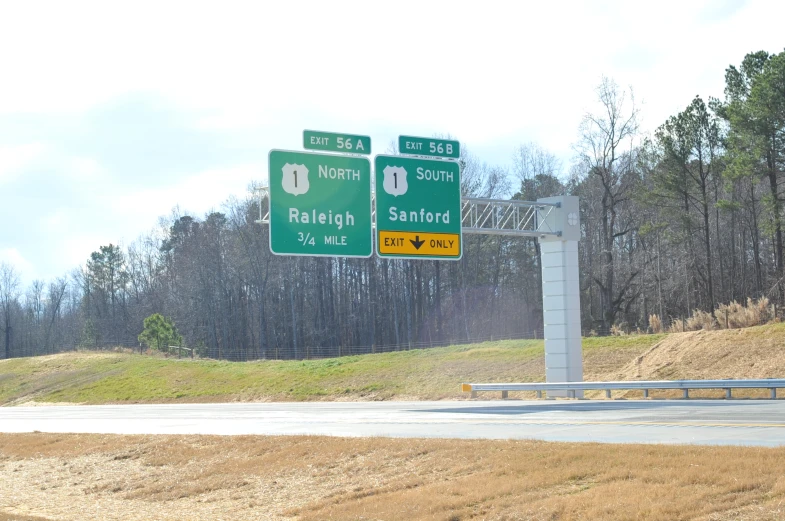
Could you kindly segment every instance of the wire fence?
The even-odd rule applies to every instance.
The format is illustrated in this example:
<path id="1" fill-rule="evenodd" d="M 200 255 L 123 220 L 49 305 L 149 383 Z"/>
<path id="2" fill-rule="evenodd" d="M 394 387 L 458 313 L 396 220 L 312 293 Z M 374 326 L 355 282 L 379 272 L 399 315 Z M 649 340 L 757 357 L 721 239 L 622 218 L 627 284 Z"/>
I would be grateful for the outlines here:
<path id="1" fill-rule="evenodd" d="M 329 345 L 270 345 L 265 348 L 259 346 L 242 348 L 227 346 L 211 349 L 206 346 L 169 346 L 161 350 L 145 347 L 135 340 L 109 340 L 94 342 L 63 342 L 47 349 L 23 348 L 10 353 L 10 357 L 31 357 L 78 351 L 101 352 L 130 352 L 174 358 L 189 358 L 211 360 L 240 361 L 271 360 L 313 360 L 372 354 L 466 345 L 488 342 L 537 339 L 544 339 L 544 328 L 536 328 L 511 334 L 489 334 L 467 337 L 387 344 Z M 604 330 L 600 327 L 583 329 L 582 333 L 583 337 L 616 335 L 620 333 L 612 329 Z"/>
<path id="2" fill-rule="evenodd" d="M 441 347 L 467 345 L 488 342 L 533 339 L 543 339 L 543 329 L 535 329 L 530 331 L 512 335 L 495 335 L 491 334 L 467 338 L 435 340 L 394 344 L 362 345 L 348 346 L 330 346 L 304 347 L 303 359 L 311 359 L 334 358 L 344 356 L 351 356 L 363 354 L 385 353 L 401 351 L 417 350 Z"/>
<path id="3" fill-rule="evenodd" d="M 467 345 L 486 342 L 534 339 L 543 339 L 543 330 L 539 328 L 510 335 L 498 335 L 490 334 L 452 339 L 437 339 L 425 341 L 390 344 L 315 346 L 269 346 L 265 349 L 259 348 L 228 348 L 210 349 L 206 347 L 170 346 L 161 350 L 148 348 L 135 341 L 123 340 L 82 343 L 77 342 L 61 343 L 50 349 L 38 351 L 18 352 L 11 354 L 15 357 L 39 356 L 78 351 L 103 352 L 134 352 L 142 354 L 156 354 L 179 358 L 192 358 L 235 361 L 270 360 L 312 360 L 391 352 L 428 349 L 441 347 Z"/>

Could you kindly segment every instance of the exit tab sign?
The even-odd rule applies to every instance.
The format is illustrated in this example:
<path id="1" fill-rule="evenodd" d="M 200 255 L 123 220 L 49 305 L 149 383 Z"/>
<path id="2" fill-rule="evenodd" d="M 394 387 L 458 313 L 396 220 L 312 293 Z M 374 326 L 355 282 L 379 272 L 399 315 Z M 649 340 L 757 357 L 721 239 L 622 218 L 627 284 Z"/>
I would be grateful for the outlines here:
<path id="1" fill-rule="evenodd" d="M 371 154 L 371 138 L 368 136 L 305 130 L 303 136 L 303 146 L 305 149 L 314 150 L 336 152 L 351 154 L 363 154 L 367 155 Z"/>
<path id="2" fill-rule="evenodd" d="M 454 158 L 459 158 L 460 154 L 460 145 L 459 141 L 430 138 L 415 137 L 399 135 L 399 153 L 406 155 L 430 156 L 437 157 Z"/>

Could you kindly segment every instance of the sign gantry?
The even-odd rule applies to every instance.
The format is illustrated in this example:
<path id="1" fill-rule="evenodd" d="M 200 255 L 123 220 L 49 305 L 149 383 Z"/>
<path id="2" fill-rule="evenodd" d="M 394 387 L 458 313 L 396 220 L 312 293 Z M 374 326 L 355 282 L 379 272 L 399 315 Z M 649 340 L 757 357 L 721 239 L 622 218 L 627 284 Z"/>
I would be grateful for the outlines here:
<path id="1" fill-rule="evenodd" d="M 500 200 L 466 197 L 461 197 L 461 226 L 462 234 L 506 235 L 516 237 L 546 238 L 550 237 L 557 238 L 563 236 L 559 226 L 553 222 L 552 216 L 558 214 L 561 207 L 559 203 L 532 201 Z M 259 186 L 254 189 L 259 195 L 259 217 L 255 222 L 259 224 L 269 224 L 269 206 L 265 208 L 264 201 L 268 198 L 269 186 Z M 577 218 L 573 212 L 571 219 L 568 213 L 567 225 L 575 223 Z M 375 201 L 375 195 L 371 198 Z"/>
<path id="2" fill-rule="evenodd" d="M 573 382 L 582 380 L 582 363 L 578 253 L 580 230 L 578 197 L 562 196 L 530 201 L 508 201 L 460 197 L 460 163 L 449 160 L 461 157 L 459 141 L 399 136 L 400 156 L 380 155 L 375 158 L 375 195 L 371 189 L 371 168 L 368 159 L 355 154 L 370 154 L 370 137 L 305 130 L 303 148 L 340 153 L 344 155 L 273 150 L 269 157 L 269 186 L 260 188 L 260 223 L 269 223 L 270 250 L 275 254 L 286 255 L 369 257 L 373 252 L 374 222 L 376 226 L 376 252 L 380 257 L 457 260 L 462 256 L 462 232 L 536 237 L 540 243 L 545 341 L 546 382 Z M 555 391 L 549 396 L 567 396 L 571 391 Z M 264 215 L 263 197 L 268 197 L 269 208 Z"/>

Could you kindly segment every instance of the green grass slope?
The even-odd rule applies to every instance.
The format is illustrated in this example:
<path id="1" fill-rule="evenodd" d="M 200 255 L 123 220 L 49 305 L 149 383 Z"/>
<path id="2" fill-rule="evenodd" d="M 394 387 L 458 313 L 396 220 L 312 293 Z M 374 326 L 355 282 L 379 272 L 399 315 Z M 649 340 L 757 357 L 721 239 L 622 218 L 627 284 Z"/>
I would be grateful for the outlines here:
<path id="1" fill-rule="evenodd" d="M 196 401 L 218 401 L 376 399 L 438 399 L 460 396 L 459 382 L 491 377 L 515 380 L 524 375 L 542 375 L 543 341 L 526 341 L 503 341 L 482 344 L 306 361 L 225 362 L 208 360 L 172 359 L 137 354 L 80 352 L 0 361 L 0 404 L 18 404 L 30 401 L 44 402 L 90 403 Z"/>
<path id="2" fill-rule="evenodd" d="M 18 405 L 26 403 L 100 403 L 346 400 L 430 400 L 467 398 L 460 390 L 461 382 L 523 382 L 544 380 L 544 352 L 542 340 L 513 340 L 440 348 L 307 361 L 222 362 L 209 360 L 171 359 L 155 356 L 115 352 L 79 352 L 40 357 L 0 360 L 0 405 Z M 783 351 L 770 346 L 785 346 L 785 324 L 774 324 L 750 329 L 666 335 L 585 338 L 583 342 L 585 379 L 641 379 L 639 365 L 659 352 L 684 361 L 684 374 L 697 378 L 705 362 L 682 356 L 691 349 L 710 353 L 713 346 L 727 343 L 735 350 L 750 350 L 764 338 L 769 348 L 756 350 L 757 372 L 780 371 L 780 364 L 766 364 L 761 358 L 783 359 Z M 657 359 L 657 367 L 668 367 L 670 379 L 679 377 L 681 365 Z M 761 374 L 760 377 L 784 376 L 780 374 Z M 743 360 L 730 355 L 727 360 Z"/>

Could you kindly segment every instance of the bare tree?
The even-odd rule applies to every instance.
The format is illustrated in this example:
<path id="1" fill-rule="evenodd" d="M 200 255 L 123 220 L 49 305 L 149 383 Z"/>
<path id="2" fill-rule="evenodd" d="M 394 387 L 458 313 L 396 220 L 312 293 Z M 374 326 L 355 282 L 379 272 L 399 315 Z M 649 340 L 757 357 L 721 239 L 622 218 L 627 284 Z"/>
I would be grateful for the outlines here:
<path id="1" fill-rule="evenodd" d="M 562 163 L 556 156 L 535 143 L 531 142 L 518 146 L 513 154 L 512 163 L 512 171 L 521 183 L 521 192 L 527 195 L 535 185 L 542 183 L 544 178 L 558 179 L 562 170 Z M 547 197 L 553 195 L 560 195 L 560 193 L 536 194 L 537 197 Z"/>
<path id="2" fill-rule="evenodd" d="M 621 207 L 629 201 L 633 185 L 631 178 L 633 159 L 633 140 L 637 134 L 639 109 L 636 105 L 632 89 L 628 92 L 620 89 L 612 79 L 604 77 L 596 90 L 601 110 L 597 113 L 586 113 L 580 127 L 580 138 L 576 148 L 583 171 L 599 185 L 596 195 L 600 198 L 599 219 L 600 264 L 598 273 L 593 274 L 593 279 L 599 290 L 601 301 L 601 325 L 606 331 L 614 322 L 618 313 L 629 300 L 629 294 L 638 271 L 632 271 L 625 280 L 617 283 L 614 256 L 614 246 L 617 240 L 629 233 L 630 229 L 621 227 L 619 221 Z"/>
<path id="3" fill-rule="evenodd" d="M 45 347 L 51 349 L 52 354 L 54 351 L 54 343 L 52 340 L 52 330 L 61 313 L 62 302 L 68 286 L 67 278 L 62 277 L 49 284 L 48 301 L 48 311 L 50 315 L 47 327 L 45 343 Z"/>
<path id="4" fill-rule="evenodd" d="M 0 329 L 4 336 L 4 358 L 10 358 L 11 352 L 11 343 L 13 338 L 12 321 L 12 314 L 14 306 L 18 304 L 19 293 L 18 288 L 20 283 L 18 274 L 12 266 L 4 262 L 0 266 L 0 313 L 2 313 L 2 326 Z"/>

